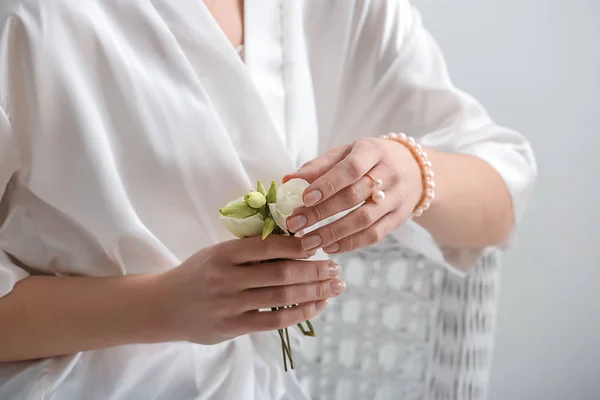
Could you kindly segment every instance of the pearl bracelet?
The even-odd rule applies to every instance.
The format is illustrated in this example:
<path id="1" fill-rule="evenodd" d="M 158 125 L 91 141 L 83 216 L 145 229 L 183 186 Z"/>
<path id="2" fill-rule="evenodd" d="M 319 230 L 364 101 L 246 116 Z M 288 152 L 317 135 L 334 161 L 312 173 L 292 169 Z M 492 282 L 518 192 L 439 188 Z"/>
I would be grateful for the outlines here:
<path id="1" fill-rule="evenodd" d="M 408 148 L 418 163 L 421 170 L 423 186 L 423 193 L 419 202 L 413 211 L 413 217 L 419 217 L 430 208 L 432 202 L 435 197 L 435 188 L 434 175 L 431 162 L 429 160 L 428 156 L 420 144 L 416 143 L 415 139 L 403 133 L 398 134 L 394 133 L 380 136 L 381 139 L 396 141 Z"/>

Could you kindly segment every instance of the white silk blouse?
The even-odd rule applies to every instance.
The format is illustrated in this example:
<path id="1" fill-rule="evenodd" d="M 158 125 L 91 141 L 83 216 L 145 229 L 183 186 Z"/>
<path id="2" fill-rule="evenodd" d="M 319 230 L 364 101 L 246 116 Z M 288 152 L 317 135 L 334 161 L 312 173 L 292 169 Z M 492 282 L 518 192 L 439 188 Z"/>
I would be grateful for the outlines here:
<path id="1" fill-rule="evenodd" d="M 166 0 L 4 0 L 1 7 L 0 78 L 0 298 L 10 293 L 18 282 L 32 274 L 102 277 L 156 272 L 173 268 L 199 249 L 232 238 L 219 222 L 217 208 L 252 187 L 257 179 L 276 180 L 331 147 L 363 137 L 403 130 L 429 148 L 481 157 L 499 172 L 512 194 L 516 222 L 520 219 L 533 190 L 537 170 L 530 146 L 521 134 L 496 124 L 474 98 L 452 86 L 442 54 L 421 23 L 418 12 L 405 0 L 245 0 L 245 61 L 241 59 L 201 0 L 178 1 Z M 293 373 L 283 373 L 277 335 L 251 334 L 214 346 L 179 343 L 125 346 L 26 362 L 0 364 L 0 399 L 248 399 L 308 399 Z M 400 242 L 447 269 L 470 264 L 486 249 L 441 249 L 424 229 L 410 221 L 392 233 Z"/>

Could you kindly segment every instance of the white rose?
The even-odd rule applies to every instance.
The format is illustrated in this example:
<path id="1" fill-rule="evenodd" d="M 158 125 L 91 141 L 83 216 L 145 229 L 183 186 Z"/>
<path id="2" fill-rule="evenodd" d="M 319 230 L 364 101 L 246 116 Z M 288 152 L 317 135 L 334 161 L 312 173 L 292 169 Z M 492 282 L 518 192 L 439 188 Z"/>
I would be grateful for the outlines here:
<path id="1" fill-rule="evenodd" d="M 287 219 L 294 211 L 296 209 L 304 205 L 302 197 L 304 191 L 309 185 L 309 183 L 301 179 L 293 179 L 281 185 L 277 189 L 276 203 L 269 203 L 269 209 L 273 218 L 278 226 L 285 232 L 289 234 L 286 223 Z"/>
<path id="2" fill-rule="evenodd" d="M 255 215 L 240 218 L 239 216 L 235 216 L 235 212 L 230 215 L 232 216 L 225 215 L 221 215 L 220 218 L 221 223 L 233 234 L 240 239 L 252 237 L 261 235 L 262 233 L 264 222 L 262 215 L 256 211 Z M 224 209 L 230 206 L 238 206 L 244 208 L 243 198 L 228 203 Z M 240 215 L 244 215 L 245 210 L 239 211 Z"/>

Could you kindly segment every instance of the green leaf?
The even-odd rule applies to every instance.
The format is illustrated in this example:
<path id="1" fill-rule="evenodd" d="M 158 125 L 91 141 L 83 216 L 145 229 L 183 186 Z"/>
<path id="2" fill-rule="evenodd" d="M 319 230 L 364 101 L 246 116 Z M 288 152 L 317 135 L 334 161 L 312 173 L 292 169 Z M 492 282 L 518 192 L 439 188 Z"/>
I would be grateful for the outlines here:
<path id="1" fill-rule="evenodd" d="M 272 181 L 271 185 L 268 192 L 266 196 L 267 202 L 268 203 L 276 203 L 277 195 L 277 185 L 275 181 Z"/>
<path id="2" fill-rule="evenodd" d="M 261 180 L 258 180 L 257 187 L 257 191 L 264 195 L 265 196 L 267 195 L 267 191 Z"/>
<path id="3" fill-rule="evenodd" d="M 264 222 L 262 236 L 262 240 L 265 240 L 273 231 L 277 225 L 276 224 L 274 220 L 275 219 L 268 217 Z"/>

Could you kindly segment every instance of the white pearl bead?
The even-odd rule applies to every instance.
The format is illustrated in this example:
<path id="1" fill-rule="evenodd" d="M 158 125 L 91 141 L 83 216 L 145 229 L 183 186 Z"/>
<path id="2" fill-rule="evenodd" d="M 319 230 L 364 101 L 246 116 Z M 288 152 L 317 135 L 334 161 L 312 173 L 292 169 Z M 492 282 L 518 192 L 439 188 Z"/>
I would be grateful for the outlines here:
<path id="1" fill-rule="evenodd" d="M 385 198 L 385 194 L 383 191 L 379 190 L 376 191 L 372 193 L 372 199 L 375 203 L 379 203 L 382 202 Z"/>
<path id="2" fill-rule="evenodd" d="M 376 186 L 380 188 L 384 185 L 383 184 L 382 180 L 378 179 L 375 182 Z"/>
<path id="3" fill-rule="evenodd" d="M 419 154 L 420 155 L 422 154 L 423 150 L 421 145 L 420 144 L 416 144 L 415 148 L 416 150 Z"/>
<path id="4" fill-rule="evenodd" d="M 398 138 L 398 134 L 394 133 L 391 133 L 388 135 L 390 139 L 397 140 Z"/>
<path id="5" fill-rule="evenodd" d="M 406 141 L 408 137 L 407 136 L 405 133 L 400 133 L 398 136 L 399 139 L 403 141 Z"/>
<path id="6" fill-rule="evenodd" d="M 413 137 L 408 137 L 407 141 L 410 146 L 416 146 L 416 142 Z"/>

